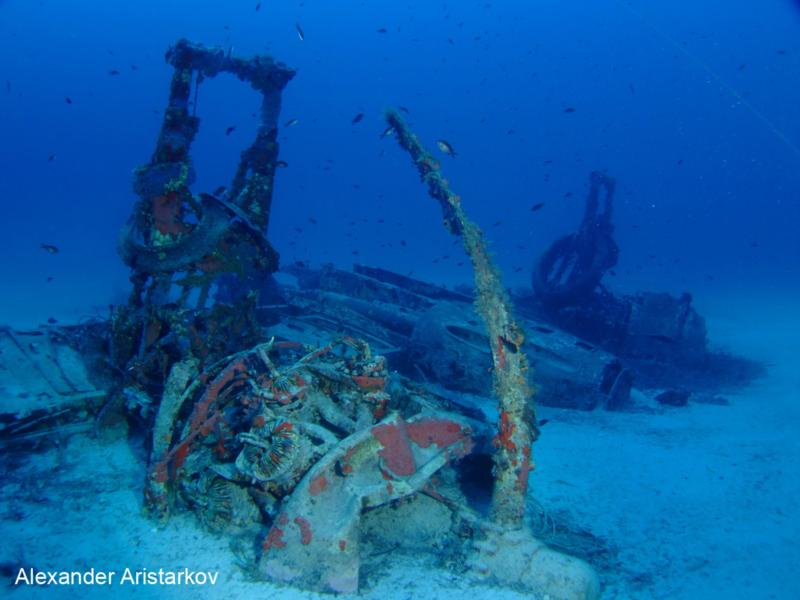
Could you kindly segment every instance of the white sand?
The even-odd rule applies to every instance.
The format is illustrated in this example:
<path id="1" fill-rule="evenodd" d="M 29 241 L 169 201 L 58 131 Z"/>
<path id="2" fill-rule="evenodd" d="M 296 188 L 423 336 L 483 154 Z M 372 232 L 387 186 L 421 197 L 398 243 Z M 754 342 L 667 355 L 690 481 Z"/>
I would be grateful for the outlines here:
<path id="1" fill-rule="evenodd" d="M 800 563 L 798 504 L 800 500 L 800 442 L 798 438 L 800 374 L 800 317 L 793 312 L 794 301 L 757 298 L 736 306 L 729 301 L 700 308 L 710 319 L 711 337 L 725 347 L 771 363 L 770 376 L 749 389 L 728 397 L 732 406 L 693 405 L 656 414 L 619 414 L 542 409 L 539 416 L 550 419 L 535 450 L 538 467 L 532 483 L 538 498 L 550 512 L 569 511 L 573 520 L 606 540 L 618 553 L 619 569 L 603 573 L 606 598 L 800 598 L 797 568 Z M 16 588 L 11 598 L 223 598 L 230 600 L 257 598 L 293 599 L 326 597 L 248 580 L 238 565 L 226 539 L 203 532 L 190 515 L 176 517 L 162 530 L 141 514 L 142 460 L 124 439 L 105 446 L 85 437 L 74 437 L 62 453 L 52 450 L 3 478 L 0 488 L 2 559 L 21 559 L 39 569 L 97 569 L 121 571 L 130 568 L 218 570 L 221 578 L 214 587 L 84 587 Z M 363 598 L 445 598 L 458 597 L 516 599 L 524 596 L 497 588 L 475 587 L 445 571 L 432 569 L 430 557 L 397 557 L 393 571 L 371 578 Z M 751 308 L 757 299 L 759 313 Z"/>
<path id="2" fill-rule="evenodd" d="M 723 302 L 704 307 L 712 339 L 732 350 L 770 363 L 770 376 L 740 394 L 725 394 L 732 406 L 693 405 L 687 408 L 668 409 L 661 415 L 539 411 L 551 420 L 536 448 L 539 466 L 534 484 L 539 498 L 550 509 L 566 508 L 596 534 L 609 539 L 619 550 L 622 573 L 615 574 L 605 593 L 608 598 L 800 598 L 800 546 L 796 543 L 800 532 L 800 440 L 797 433 L 800 414 L 800 319 L 794 299 L 746 299 L 735 305 L 728 297 Z"/>

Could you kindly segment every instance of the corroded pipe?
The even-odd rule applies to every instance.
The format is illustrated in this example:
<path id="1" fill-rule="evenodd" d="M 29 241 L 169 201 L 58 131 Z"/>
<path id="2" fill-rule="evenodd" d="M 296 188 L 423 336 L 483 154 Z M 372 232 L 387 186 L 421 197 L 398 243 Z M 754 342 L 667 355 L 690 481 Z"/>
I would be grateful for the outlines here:
<path id="1" fill-rule="evenodd" d="M 532 443 L 537 433 L 533 402 L 533 390 L 528 386 L 527 377 L 529 368 L 526 356 L 522 349 L 524 333 L 514 319 L 510 300 L 502 285 L 500 273 L 490 258 L 482 230 L 467 218 L 461 205 L 461 198 L 450 190 L 447 180 L 442 176 L 438 162 L 411 131 L 396 111 L 388 110 L 385 119 L 394 130 L 401 146 L 409 152 L 430 194 L 441 206 L 445 225 L 451 233 L 460 236 L 473 267 L 477 294 L 477 310 L 484 320 L 488 331 L 494 366 L 494 388 L 499 404 L 500 421 L 495 439 L 494 471 L 495 479 L 492 506 L 492 517 L 495 522 L 509 528 L 522 528 L 529 472 L 533 469 Z"/>

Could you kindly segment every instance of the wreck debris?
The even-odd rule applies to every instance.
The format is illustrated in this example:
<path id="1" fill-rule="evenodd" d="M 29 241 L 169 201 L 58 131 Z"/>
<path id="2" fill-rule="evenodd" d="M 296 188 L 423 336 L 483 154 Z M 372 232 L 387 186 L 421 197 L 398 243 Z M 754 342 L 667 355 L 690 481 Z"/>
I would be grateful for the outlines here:
<path id="1" fill-rule="evenodd" d="M 189 358 L 173 365 L 155 422 L 153 447 L 145 491 L 146 505 L 156 517 L 167 518 L 174 505 L 190 507 L 207 527 L 215 531 L 237 531 L 261 539 L 256 560 L 260 575 L 319 591 L 355 592 L 359 588 L 361 511 L 386 505 L 428 488 L 434 473 L 469 453 L 476 438 L 487 440 L 488 434 L 475 435 L 472 420 L 426 407 L 426 402 L 409 400 L 410 393 L 389 395 L 386 359 L 372 353 L 367 343 L 344 336 L 324 346 L 312 347 L 273 339 L 210 364 L 198 372 L 198 360 Z"/>
<path id="2" fill-rule="evenodd" d="M 268 423 L 255 423 L 250 431 L 238 434 L 238 439 L 244 446 L 234 462 L 238 471 L 256 481 L 264 482 L 278 479 L 287 473 L 297 459 L 300 441 L 296 424 L 281 417 L 279 417 Z"/>
<path id="3" fill-rule="evenodd" d="M 145 497 L 148 508 L 155 514 L 163 518 L 167 516 L 170 503 L 170 485 L 180 477 L 180 471 L 190 454 L 210 435 L 217 437 L 219 453 L 227 455 L 226 438 L 230 434 L 220 427 L 225 421 L 221 407 L 233 392 L 241 392 L 245 387 L 250 388 L 249 362 L 257 359 L 263 346 L 259 345 L 249 351 L 241 352 L 207 367 L 199 377 L 190 380 L 185 370 L 187 365 L 179 363 L 174 366 L 165 391 L 170 394 L 163 397 L 161 403 L 164 408 L 157 417 L 159 440 L 153 444 L 145 490 Z M 191 413 L 187 420 L 179 420 L 187 402 L 191 403 Z M 250 396 L 245 396 L 242 402 L 245 409 L 250 405 Z"/>
<path id="4" fill-rule="evenodd" d="M 152 430 L 152 440 L 151 457 L 160 457 L 165 456 L 169 450 L 169 446 L 174 434 L 173 428 L 182 405 L 182 394 L 197 374 L 198 370 L 198 360 L 193 358 L 188 358 L 173 365 L 167 380 Z M 146 495 L 149 501 L 149 510 L 163 519 L 167 516 L 167 495 L 166 480 L 162 478 L 150 478 L 147 483 Z M 150 469 L 154 467 L 151 459 Z"/>
<path id="5" fill-rule="evenodd" d="M 475 542 L 479 552 L 472 556 L 469 565 L 474 572 L 499 581 L 506 585 L 519 588 L 545 591 L 542 597 L 558 600 L 592 600 L 600 597 L 600 587 L 598 579 L 586 563 L 550 548 L 523 530 L 501 530 L 484 528 L 486 532 L 486 539 Z"/>
<path id="6" fill-rule="evenodd" d="M 385 391 L 386 371 L 383 357 L 372 355 L 364 342 L 345 337 L 320 348 L 308 349 L 299 344 L 269 341 L 235 354 L 206 367 L 197 377 L 189 377 L 197 363 L 190 360 L 178 363 L 173 367 L 158 414 L 145 494 L 148 507 L 161 518 L 167 516 L 179 484 L 209 469 L 225 478 L 242 483 L 249 482 L 270 492 L 273 504 L 291 490 L 308 468 L 342 438 L 385 416 L 389 397 Z M 278 368 L 271 357 L 274 352 L 297 358 Z M 334 353 L 340 347 L 344 354 Z"/>
<path id="7" fill-rule="evenodd" d="M 246 270 L 247 263 L 258 272 L 270 272 L 275 269 L 277 257 L 264 237 L 269 221 L 273 180 L 278 149 L 276 140 L 281 91 L 295 73 L 267 57 L 255 57 L 248 60 L 230 56 L 221 49 L 207 48 L 181 39 L 167 54 L 167 59 L 175 70 L 171 84 L 169 103 L 155 152 L 149 164 L 138 169 L 135 176 L 134 189 L 141 198 L 137 213 L 122 234 L 120 250 L 124 261 L 133 269 L 138 285 L 134 291 L 141 301 L 146 285 L 140 278 L 164 276 L 182 271 L 195 272 L 197 281 L 208 275 Z M 222 72 L 228 72 L 249 83 L 262 94 L 261 121 L 254 142 L 243 152 L 227 196 L 219 198 L 205 193 L 197 201 L 188 190 L 195 178 L 188 151 L 199 127 L 199 118 L 189 114 L 191 83 L 195 77 L 195 91 L 201 82 Z M 154 281 L 148 287 L 151 300 L 164 281 Z M 241 262 L 235 265 L 226 262 L 231 255 Z M 246 246 L 237 241 L 242 236 L 250 243 Z M 216 248 L 224 239 L 227 243 L 224 248 Z M 232 228 L 237 235 L 228 234 Z M 193 213 L 196 221 L 188 217 Z"/>
<path id="8" fill-rule="evenodd" d="M 0 326 L 0 447 L 7 449 L 36 447 L 46 441 L 57 442 L 74 433 L 92 431 L 92 426 L 87 421 L 87 417 L 100 411 L 110 385 L 108 374 L 102 366 L 93 362 L 102 354 L 103 326 L 96 323 L 88 323 L 78 326 L 45 326 L 30 330 L 16 330 L 6 326 Z"/>
<path id="9" fill-rule="evenodd" d="M 705 322 L 692 305 L 692 296 L 686 292 L 677 297 L 668 293 L 645 292 L 617 297 L 600 284 L 604 274 L 617 263 L 618 249 L 613 237 L 612 213 L 615 183 L 609 176 L 594 171 L 590 176 L 590 189 L 579 229 L 558 239 L 547 249 L 533 269 L 532 280 L 535 302 L 526 301 L 540 318 L 583 339 L 585 344 L 594 345 L 617 356 L 631 372 L 635 372 L 638 385 L 649 387 L 690 386 L 707 390 L 720 385 L 742 384 L 763 374 L 763 368 L 754 362 L 709 350 Z M 601 196 L 605 206 L 600 210 Z"/>
<path id="10" fill-rule="evenodd" d="M 628 404 L 633 375 L 616 357 L 543 321 L 521 314 L 517 320 L 525 330 L 535 332 L 535 337 L 525 340 L 521 348 L 536 373 L 537 401 L 538 405 L 585 410 L 592 410 L 596 408 L 617 409 Z M 485 375 L 492 366 L 492 357 L 488 346 L 486 333 L 479 323 L 472 306 L 464 303 L 441 302 L 419 316 L 407 343 L 408 353 L 407 362 L 416 366 L 426 380 L 439 382 L 450 389 L 486 397 L 491 395 L 491 386 Z"/>
<path id="11" fill-rule="evenodd" d="M 284 288 L 287 307 L 274 309 L 280 316 L 280 323 L 270 328 L 273 334 L 312 343 L 331 335 L 345 321 L 351 332 L 369 341 L 371 347 L 391 361 L 392 367 L 411 379 L 451 390 L 488 397 L 492 394 L 492 379 L 486 376 L 492 367 L 492 357 L 486 331 L 475 311 L 473 297 L 384 270 L 354 265 L 352 273 L 324 264 L 319 270 L 295 263 L 287 270 L 297 278 L 298 286 Z M 524 330 L 535 332 L 536 336 L 525 340 L 522 347 L 537 375 L 537 403 L 541 405 L 584 410 L 621 408 L 628 405 L 632 374 L 615 356 L 554 326 L 530 311 L 518 311 L 517 320 Z M 492 420 L 496 417 L 481 404 L 481 411 Z M 464 395 L 453 395 L 456 401 Z"/>
<path id="12" fill-rule="evenodd" d="M 133 373 L 129 384 L 157 397 L 171 365 L 186 354 L 187 347 L 200 361 L 210 361 L 257 342 L 259 331 L 253 315 L 259 292 L 266 278 L 277 269 L 278 256 L 266 238 L 278 152 L 277 133 L 281 93 L 295 72 L 266 56 L 241 59 L 219 48 L 210 48 L 181 39 L 167 53 L 166 58 L 174 70 L 170 86 L 169 100 L 156 147 L 150 162 L 135 171 L 133 187 L 139 198 L 133 215 L 120 234 L 119 253 L 131 270 L 132 292 L 128 305 L 117 307 L 112 317 L 112 358 L 118 368 Z M 227 193 L 193 195 L 190 187 L 196 179 L 189 152 L 201 120 L 195 115 L 197 91 L 202 82 L 225 71 L 246 82 L 261 94 L 261 117 L 254 142 L 243 151 Z"/>
<path id="13" fill-rule="evenodd" d="M 450 461 L 468 453 L 472 445 L 469 425 L 453 415 L 425 414 L 405 420 L 396 413 L 372 427 L 358 432 L 343 440 L 311 468 L 286 502 L 263 541 L 263 553 L 259 566 L 261 572 L 272 579 L 299 584 L 306 588 L 339 593 L 357 592 L 359 580 L 359 523 L 362 510 L 381 506 L 421 490 L 434 473 Z"/>
<path id="14" fill-rule="evenodd" d="M 531 448 L 536 429 L 531 390 L 527 383 L 528 364 L 526 355 L 521 350 L 524 340 L 523 331 L 514 320 L 510 301 L 501 283 L 500 275 L 490 258 L 482 232 L 474 223 L 468 220 L 463 210 L 460 197 L 450 191 L 448 183 L 441 174 L 438 163 L 409 129 L 398 112 L 389 110 L 386 114 L 387 122 L 395 129 L 399 142 L 411 155 L 423 181 L 428 185 L 429 194 L 440 203 L 446 226 L 450 232 L 461 237 L 465 249 L 471 260 L 475 274 L 476 306 L 487 327 L 494 366 L 494 383 L 500 411 L 499 431 L 495 441 L 497 450 L 495 456 L 495 486 L 493 498 L 493 517 L 496 522 L 513 529 L 522 528 L 529 473 L 534 467 Z"/>
<path id="15" fill-rule="evenodd" d="M 555 241 L 543 255 L 533 272 L 532 279 L 533 288 L 541 302 L 548 307 L 562 307 L 580 302 L 596 288 L 606 271 L 616 265 L 619 250 L 613 238 L 612 218 L 615 181 L 603 173 L 595 171 L 590 174 L 590 189 L 586 202 L 584 216 L 578 231 L 567 235 Z M 603 193 L 604 208 L 600 212 L 600 201 L 601 189 Z"/>

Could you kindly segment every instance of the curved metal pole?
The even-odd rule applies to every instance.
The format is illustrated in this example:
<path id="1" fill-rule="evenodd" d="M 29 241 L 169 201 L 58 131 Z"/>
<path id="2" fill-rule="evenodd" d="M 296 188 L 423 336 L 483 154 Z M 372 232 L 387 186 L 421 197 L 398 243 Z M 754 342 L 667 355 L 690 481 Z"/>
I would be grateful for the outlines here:
<path id="1" fill-rule="evenodd" d="M 532 399 L 533 393 L 527 381 L 529 367 L 526 355 L 522 350 L 524 333 L 513 317 L 511 303 L 502 285 L 500 273 L 491 260 L 482 231 L 478 226 L 467 218 L 461 205 L 461 198 L 450 190 L 447 180 L 442 176 L 438 162 L 411 131 L 396 110 L 388 110 L 385 115 L 401 146 L 409 152 L 430 194 L 441 205 L 445 225 L 451 233 L 460 236 L 473 267 L 477 294 L 476 307 L 485 322 L 488 331 L 494 366 L 493 372 L 495 393 L 499 403 L 500 420 L 495 438 L 494 472 L 495 478 L 492 506 L 492 520 L 508 528 L 522 528 L 529 472 L 533 469 L 532 443 L 538 433 Z"/>

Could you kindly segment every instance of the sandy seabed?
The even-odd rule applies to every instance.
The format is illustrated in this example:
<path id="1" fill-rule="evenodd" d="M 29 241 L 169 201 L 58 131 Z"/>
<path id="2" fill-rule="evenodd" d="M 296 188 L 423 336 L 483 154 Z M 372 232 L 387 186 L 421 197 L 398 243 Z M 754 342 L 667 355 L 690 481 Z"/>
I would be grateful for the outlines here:
<path id="1" fill-rule="evenodd" d="M 570 520 L 600 537 L 611 550 L 614 566 L 603 571 L 604 598 L 681 599 L 800 599 L 800 434 L 800 319 L 797 297 L 753 297 L 705 304 L 700 310 L 709 317 L 710 337 L 718 346 L 768 363 L 769 375 L 746 389 L 726 396 L 731 406 L 699 405 L 663 410 L 656 414 L 590 412 L 541 409 L 538 416 L 549 420 L 535 449 L 537 469 L 531 482 L 538 501 L 552 514 L 569 514 Z M 239 565 L 227 539 L 203 531 L 190 514 L 178 515 L 160 529 L 142 513 L 143 460 L 140 450 L 123 439 L 105 445 L 86 436 L 74 436 L 65 447 L 33 455 L 0 480 L 0 561 L 21 561 L 40 570 L 189 570 L 219 572 L 216 585 L 15 586 L 6 576 L 2 595 L 12 598 L 222 598 L 226 600 L 331 598 L 249 579 Z M 387 570 L 370 575 L 361 599 L 491 598 L 500 600 L 530 598 L 513 591 L 479 585 L 434 566 L 435 556 L 396 556 Z"/>

